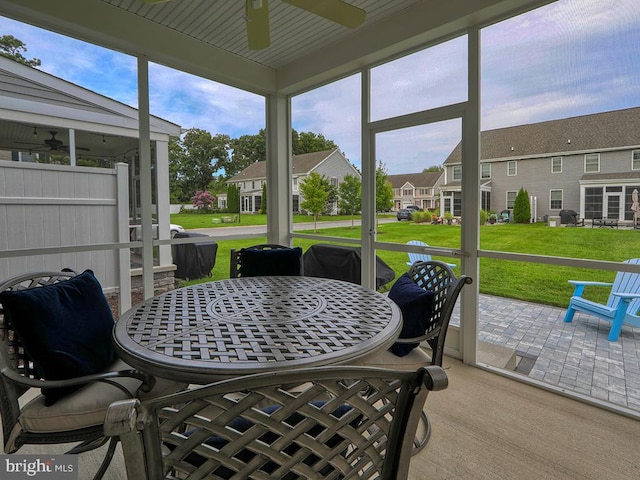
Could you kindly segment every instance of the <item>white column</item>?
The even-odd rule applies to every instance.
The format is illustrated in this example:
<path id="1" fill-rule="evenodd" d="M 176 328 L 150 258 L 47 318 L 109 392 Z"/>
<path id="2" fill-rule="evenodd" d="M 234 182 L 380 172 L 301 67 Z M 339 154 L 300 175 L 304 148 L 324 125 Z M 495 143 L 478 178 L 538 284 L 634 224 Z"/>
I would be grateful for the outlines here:
<path id="1" fill-rule="evenodd" d="M 169 150 L 167 141 L 156 141 L 155 145 L 156 159 L 155 157 L 156 185 L 156 203 L 159 239 L 166 239 L 170 238 L 170 214 L 169 207 L 170 203 L 169 182 Z M 159 248 L 159 264 L 163 266 L 172 264 L 171 245 L 161 245 Z"/>
<path id="2" fill-rule="evenodd" d="M 463 197 L 462 210 L 461 244 L 462 250 L 467 255 L 462 261 L 462 272 L 473 279 L 473 283 L 464 287 L 461 296 L 461 352 L 464 363 L 471 364 L 476 364 L 477 335 L 479 310 L 478 306 L 479 296 L 479 263 L 478 250 L 480 245 L 479 232 L 480 189 L 479 185 L 480 169 L 480 30 L 476 28 L 470 30 L 468 34 L 468 101 L 467 112 L 463 119 L 462 146 L 462 193 Z"/>
<path id="3" fill-rule="evenodd" d="M 128 164 L 120 162 L 115 165 L 117 176 L 117 201 L 118 223 L 118 243 L 127 243 L 130 241 L 129 220 L 129 185 Z M 131 283 L 130 260 L 130 248 L 121 249 L 118 252 L 119 298 L 119 310 L 121 314 L 131 308 Z"/>
<path id="4" fill-rule="evenodd" d="M 375 255 L 374 243 L 376 234 L 376 194 L 375 187 L 376 183 L 375 138 L 369 127 L 370 115 L 370 71 L 366 69 L 361 72 L 361 124 L 362 136 L 361 140 L 362 176 L 362 227 L 361 240 L 362 244 L 361 253 L 362 262 L 361 267 L 361 284 L 367 288 L 376 289 Z"/>
<path id="5" fill-rule="evenodd" d="M 141 223 L 142 227 L 143 245 L 142 255 L 144 296 L 146 300 L 154 295 L 153 256 L 152 197 L 152 185 L 150 139 L 149 104 L 148 75 L 148 62 L 146 57 L 140 56 L 137 61 L 138 69 L 138 106 L 139 149 L 140 167 Z"/>
<path id="6" fill-rule="evenodd" d="M 76 148 L 75 135 L 75 131 L 74 129 L 70 129 L 68 130 L 69 142 L 69 148 L 70 166 L 76 166 Z"/>
<path id="7" fill-rule="evenodd" d="M 269 243 L 275 243 L 285 245 L 291 245 L 292 217 L 292 191 L 291 180 L 292 176 L 291 155 L 292 150 L 291 141 L 290 99 L 284 94 L 271 94 L 266 99 L 267 114 L 266 118 L 267 128 L 266 148 L 267 156 L 266 160 L 267 164 L 267 239 Z"/>

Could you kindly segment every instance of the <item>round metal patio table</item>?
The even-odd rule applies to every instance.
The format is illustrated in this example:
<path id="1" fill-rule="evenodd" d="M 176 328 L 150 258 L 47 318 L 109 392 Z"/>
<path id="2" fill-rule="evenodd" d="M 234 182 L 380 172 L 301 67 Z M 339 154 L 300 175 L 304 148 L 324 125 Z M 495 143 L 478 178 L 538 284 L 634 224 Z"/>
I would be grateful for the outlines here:
<path id="1" fill-rule="evenodd" d="M 245 374 L 333 364 L 357 363 L 364 358 L 387 349 L 398 337 L 402 324 L 402 315 L 396 304 L 385 296 L 356 284 L 336 280 L 301 276 L 297 277 L 259 277 L 237 278 L 206 283 L 173 290 L 149 299 L 128 311 L 117 322 L 114 331 L 114 341 L 121 358 L 136 369 L 161 378 L 200 384 Z"/>

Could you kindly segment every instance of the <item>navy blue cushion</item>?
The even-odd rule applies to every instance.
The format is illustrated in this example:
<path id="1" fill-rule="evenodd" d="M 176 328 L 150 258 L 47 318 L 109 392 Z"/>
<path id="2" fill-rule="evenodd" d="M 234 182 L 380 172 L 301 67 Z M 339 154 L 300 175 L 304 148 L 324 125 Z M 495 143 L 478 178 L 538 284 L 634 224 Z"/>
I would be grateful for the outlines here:
<path id="1" fill-rule="evenodd" d="M 415 283 L 408 273 L 404 273 L 394 284 L 391 289 L 388 296 L 392 300 L 400 307 L 403 317 L 403 325 L 399 338 L 411 338 L 424 335 L 430 318 L 433 312 L 435 293 L 432 291 L 425 290 Z M 418 343 L 402 344 L 404 343 L 396 343 L 388 349 L 396 355 L 401 357 L 407 355 L 411 350 L 419 345 Z"/>
<path id="2" fill-rule="evenodd" d="M 271 249 L 265 250 L 255 250 L 250 248 L 240 249 L 241 263 L 239 272 L 241 277 L 265 276 L 297 276 L 301 275 L 302 250 L 299 246 L 294 248 Z"/>
<path id="3" fill-rule="evenodd" d="M 113 316 L 100 284 L 90 269 L 72 278 L 50 285 L 15 291 L 7 291 L 0 293 L 0 301 L 27 353 L 33 358 L 38 373 L 48 380 L 62 380 L 101 372 L 117 359 L 112 341 Z M 80 387 L 59 389 L 42 389 L 47 405 L 51 405 L 60 398 Z"/>

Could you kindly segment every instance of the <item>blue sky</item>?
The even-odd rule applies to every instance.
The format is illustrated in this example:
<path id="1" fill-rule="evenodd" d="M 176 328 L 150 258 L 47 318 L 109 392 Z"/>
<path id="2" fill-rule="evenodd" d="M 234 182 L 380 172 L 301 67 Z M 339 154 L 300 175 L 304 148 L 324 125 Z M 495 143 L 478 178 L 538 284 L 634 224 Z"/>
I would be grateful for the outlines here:
<path id="1" fill-rule="evenodd" d="M 640 9 L 636 0 L 561 0 L 550 5 L 486 28 L 482 32 L 482 129 L 490 129 L 617 109 L 640 106 Z M 264 126 L 264 102 L 262 97 L 161 66 L 150 66 L 151 112 L 186 128 L 195 127 L 236 137 L 256 133 Z M 381 118 L 466 100 L 466 41 L 463 37 L 396 61 L 372 71 L 373 116 Z M 41 58 L 42 70 L 130 105 L 136 106 L 136 64 L 134 58 L 0 17 L 0 35 L 11 34 L 25 42 L 28 48 L 27 56 Z M 293 98 L 293 126 L 299 131 L 313 131 L 335 141 L 353 163 L 360 166 L 360 81 L 357 75 Z M 428 166 L 441 164 L 460 138 L 460 121 L 453 121 L 380 135 L 377 145 L 377 159 L 383 162 L 390 173 L 418 172 Z"/>

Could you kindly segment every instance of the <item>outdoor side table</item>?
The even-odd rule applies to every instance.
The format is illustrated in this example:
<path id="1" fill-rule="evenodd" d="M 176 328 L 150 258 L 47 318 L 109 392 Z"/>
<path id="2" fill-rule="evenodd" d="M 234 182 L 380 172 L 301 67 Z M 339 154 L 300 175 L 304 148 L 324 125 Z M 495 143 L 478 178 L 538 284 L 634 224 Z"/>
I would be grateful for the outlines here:
<path id="1" fill-rule="evenodd" d="M 210 282 L 174 290 L 147 300 L 125 313 L 118 321 L 114 329 L 114 342 L 121 358 L 136 369 L 161 378 L 200 384 L 245 374 L 323 365 L 354 363 L 388 348 L 398 337 L 402 324 L 401 312 L 395 303 L 379 293 L 356 284 L 330 279 L 306 277 L 246 277 Z"/>

